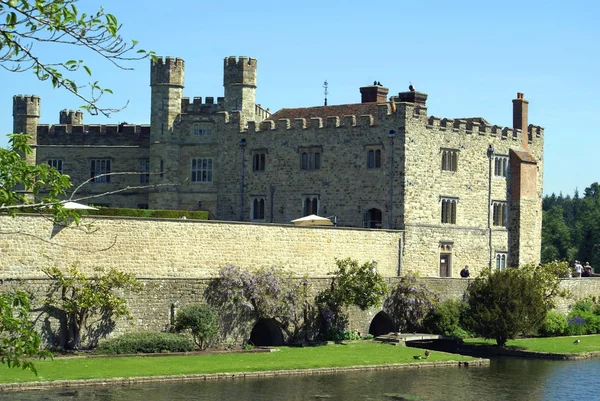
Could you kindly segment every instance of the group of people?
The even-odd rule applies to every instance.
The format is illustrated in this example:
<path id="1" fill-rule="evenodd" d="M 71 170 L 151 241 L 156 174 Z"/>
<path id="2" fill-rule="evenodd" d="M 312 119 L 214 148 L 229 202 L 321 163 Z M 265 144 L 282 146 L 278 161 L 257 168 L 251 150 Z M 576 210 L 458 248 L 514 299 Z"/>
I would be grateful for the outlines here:
<path id="1" fill-rule="evenodd" d="M 586 262 L 583 266 L 580 261 L 576 260 L 574 268 L 575 272 L 575 277 L 591 277 L 593 273 L 593 270 L 589 262 Z"/>

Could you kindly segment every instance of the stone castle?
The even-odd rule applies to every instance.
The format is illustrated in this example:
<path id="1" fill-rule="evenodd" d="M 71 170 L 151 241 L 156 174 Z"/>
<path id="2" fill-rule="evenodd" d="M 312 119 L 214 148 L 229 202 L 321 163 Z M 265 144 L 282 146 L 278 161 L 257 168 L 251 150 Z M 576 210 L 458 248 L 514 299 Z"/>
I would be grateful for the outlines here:
<path id="1" fill-rule="evenodd" d="M 475 270 L 487 266 L 505 266 L 539 262 L 541 245 L 543 148 L 543 128 L 528 124 L 528 102 L 520 92 L 513 101 L 513 128 L 491 125 L 482 117 L 443 119 L 427 115 L 427 94 L 411 89 L 388 98 L 388 89 L 377 83 L 360 88 L 361 103 L 282 109 L 273 113 L 256 103 L 257 59 L 229 57 L 224 59 L 224 97 L 184 98 L 184 60 L 160 57 L 151 63 L 151 120 L 149 125 L 85 125 L 81 111 L 60 111 L 60 125 L 39 125 L 40 97 L 15 95 L 13 105 L 14 131 L 30 134 L 34 151 L 29 157 L 31 163 L 48 163 L 71 177 L 75 186 L 89 179 L 78 195 L 86 196 L 127 187 L 126 191 L 96 199 L 95 205 L 141 208 L 208 210 L 214 219 L 263 223 L 285 223 L 305 215 L 334 216 L 339 226 L 395 230 L 399 231 L 398 264 L 430 276 L 455 277 L 466 263 Z"/>

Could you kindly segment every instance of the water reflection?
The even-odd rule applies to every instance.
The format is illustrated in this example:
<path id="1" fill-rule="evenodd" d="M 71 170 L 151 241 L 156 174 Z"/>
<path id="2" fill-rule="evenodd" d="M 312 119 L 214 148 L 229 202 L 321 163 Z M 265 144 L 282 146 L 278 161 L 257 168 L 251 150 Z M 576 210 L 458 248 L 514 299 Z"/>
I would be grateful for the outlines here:
<path id="1" fill-rule="evenodd" d="M 0 400 L 20 400 L 24 401 L 45 400 L 144 401 L 177 400 L 228 401 L 258 400 L 265 401 L 283 400 L 288 401 L 350 400 L 365 401 L 400 401 L 409 400 L 430 401 L 455 400 L 464 401 L 499 400 L 522 401 L 571 400 L 597 400 L 600 393 L 600 360 L 568 361 L 550 361 L 500 358 L 493 360 L 490 367 L 478 368 L 442 368 L 399 370 L 257 379 L 139 385 L 135 386 L 35 392 L 5 393 L 0 395 Z"/>

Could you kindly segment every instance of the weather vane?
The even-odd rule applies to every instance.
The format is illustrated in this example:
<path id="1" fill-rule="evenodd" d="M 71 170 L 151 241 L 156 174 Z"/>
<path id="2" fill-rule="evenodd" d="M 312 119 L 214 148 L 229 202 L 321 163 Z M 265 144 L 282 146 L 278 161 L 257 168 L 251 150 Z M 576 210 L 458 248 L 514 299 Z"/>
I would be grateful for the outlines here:
<path id="1" fill-rule="evenodd" d="M 327 80 L 325 80 L 323 86 L 324 90 L 324 94 L 325 98 L 324 101 L 324 105 L 327 106 L 327 102 L 328 88 L 328 84 Z"/>

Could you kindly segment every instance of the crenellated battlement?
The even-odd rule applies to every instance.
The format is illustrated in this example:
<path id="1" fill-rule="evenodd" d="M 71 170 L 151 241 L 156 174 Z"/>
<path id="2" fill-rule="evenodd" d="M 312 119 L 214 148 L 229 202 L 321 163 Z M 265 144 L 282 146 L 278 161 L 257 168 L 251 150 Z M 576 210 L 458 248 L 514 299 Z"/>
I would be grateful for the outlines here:
<path id="1" fill-rule="evenodd" d="M 345 116 L 331 116 L 324 119 L 320 117 L 313 117 L 307 120 L 306 118 L 296 118 L 292 120 L 287 118 L 276 120 L 278 121 L 268 120 L 264 120 L 260 122 L 252 121 L 248 121 L 248 133 L 256 133 L 264 131 L 283 131 L 294 130 L 317 129 L 344 128 L 357 128 L 375 126 L 373 115 L 347 115 Z"/>
<path id="2" fill-rule="evenodd" d="M 158 57 L 155 59 L 151 60 L 151 85 L 169 85 L 183 87 L 184 82 L 184 70 L 185 64 L 183 59 L 179 58 L 165 57 Z"/>
<path id="3" fill-rule="evenodd" d="M 80 111 L 68 110 L 64 109 L 59 112 L 59 124 L 79 125 L 83 125 L 83 113 Z"/>
<path id="4" fill-rule="evenodd" d="M 426 128 L 434 130 L 447 131 L 477 135 L 485 135 L 496 136 L 508 140 L 520 141 L 522 133 L 520 129 L 488 124 L 479 118 L 461 119 L 442 118 L 434 116 L 429 116 L 427 120 Z M 538 126 L 529 125 L 529 142 L 534 137 L 538 138 L 543 136 L 543 128 Z"/>
<path id="5" fill-rule="evenodd" d="M 224 111 L 224 97 L 218 97 L 215 104 L 215 97 L 206 97 L 204 103 L 202 97 L 195 97 L 190 101 L 190 97 L 184 97 L 181 101 L 181 112 L 189 114 L 212 114 L 220 111 Z"/>
<path id="6" fill-rule="evenodd" d="M 13 98 L 13 116 L 21 116 L 40 117 L 40 106 L 41 100 L 39 96 L 35 95 L 14 95 Z"/>
<path id="7" fill-rule="evenodd" d="M 239 57 L 232 56 L 224 58 L 224 87 L 233 84 L 240 84 L 253 87 L 256 87 L 256 82 L 257 60 L 255 59 L 243 56 Z"/>
<path id="8" fill-rule="evenodd" d="M 91 124 L 87 125 L 77 124 L 64 124 L 48 125 L 37 125 L 37 135 L 38 145 L 65 145 L 69 146 L 80 145 L 125 146 L 148 146 L 150 134 L 150 125 L 120 124 Z"/>

